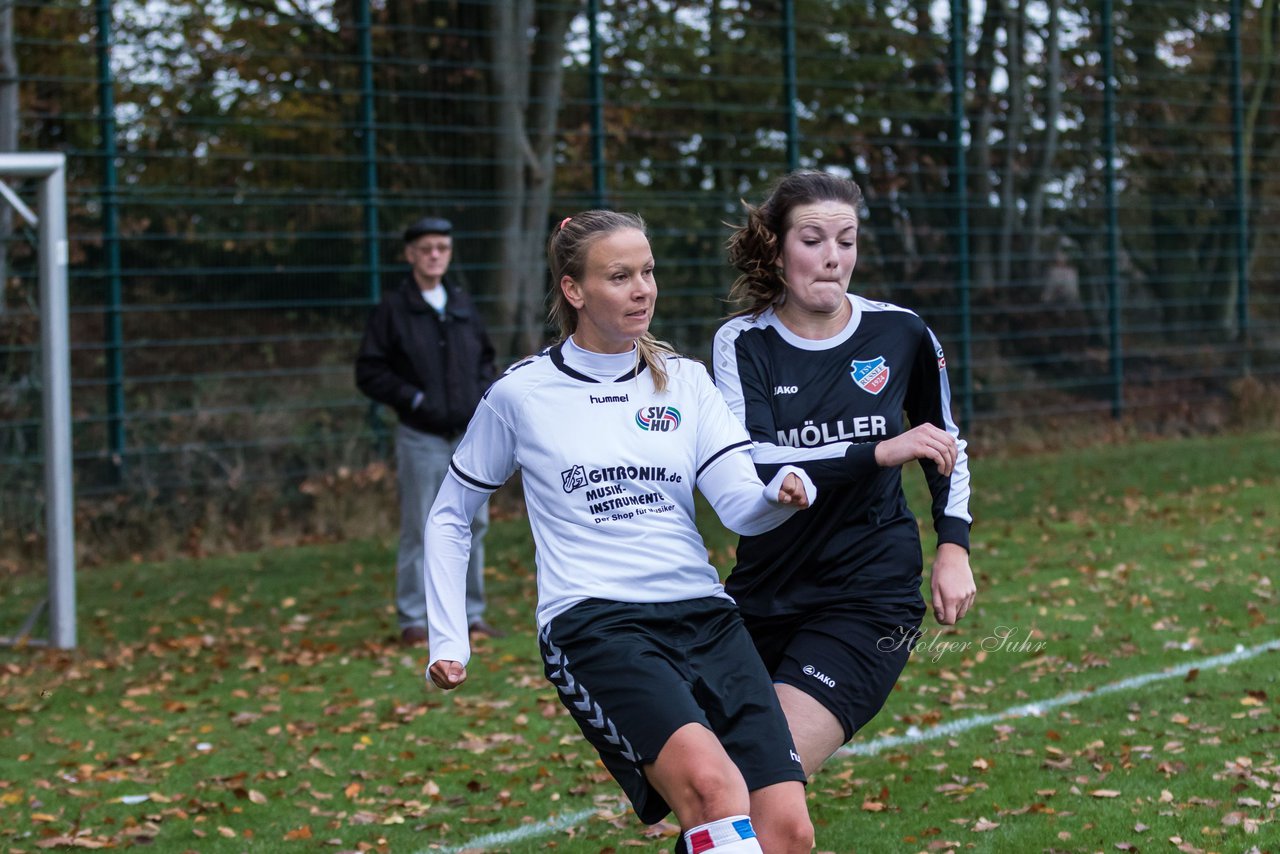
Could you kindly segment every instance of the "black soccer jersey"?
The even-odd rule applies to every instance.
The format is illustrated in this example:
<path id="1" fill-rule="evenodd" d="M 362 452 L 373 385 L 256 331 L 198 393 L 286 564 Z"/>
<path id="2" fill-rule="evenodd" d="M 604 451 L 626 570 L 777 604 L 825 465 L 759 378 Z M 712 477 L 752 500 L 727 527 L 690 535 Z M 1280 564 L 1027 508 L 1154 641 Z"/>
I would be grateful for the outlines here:
<path id="1" fill-rule="evenodd" d="M 849 295 L 853 313 L 845 329 L 832 338 L 815 342 L 792 334 L 769 309 L 757 318 L 739 317 L 728 321 L 715 335 L 714 377 L 734 413 L 742 420 L 755 444 L 752 457 L 766 480 L 779 464 L 803 465 L 818 486 L 818 499 L 810 509 L 764 535 L 742 537 L 726 588 L 746 614 L 763 616 L 797 614 L 834 601 L 919 601 L 921 550 L 918 526 L 903 494 L 900 467 L 881 468 L 874 460 L 875 443 L 902 433 L 911 426 L 931 422 L 958 438 L 959 453 L 951 476 L 941 477 L 933 461 L 921 461 L 932 497 L 932 514 L 938 541 L 969 546 L 969 463 L 950 411 L 950 391 L 942 348 L 920 317 L 906 309 Z"/>

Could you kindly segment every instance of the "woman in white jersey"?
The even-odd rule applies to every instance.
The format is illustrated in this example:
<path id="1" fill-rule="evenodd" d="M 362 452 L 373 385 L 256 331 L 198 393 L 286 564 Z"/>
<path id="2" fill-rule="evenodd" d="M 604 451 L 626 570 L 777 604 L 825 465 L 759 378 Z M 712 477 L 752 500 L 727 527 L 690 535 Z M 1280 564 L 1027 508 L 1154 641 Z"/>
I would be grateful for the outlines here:
<path id="1" fill-rule="evenodd" d="M 644 822 L 655 823 L 674 810 L 689 850 L 721 854 L 809 852 L 814 837 L 804 800 L 804 775 L 775 695 L 732 601 L 724 591 L 695 525 L 693 490 L 698 487 L 727 526 L 742 534 L 764 533 L 806 506 L 817 491 L 801 468 L 784 468 L 764 487 L 752 465 L 749 440 L 700 363 L 680 357 L 648 333 L 656 298 L 654 263 L 643 221 L 636 215 L 590 210 L 565 219 L 548 240 L 548 258 L 555 285 L 551 315 L 562 331 L 559 343 L 513 366 L 491 386 L 469 425 L 427 521 L 427 590 L 431 680 L 445 690 L 462 684 L 470 652 L 464 604 L 470 517 L 490 493 L 519 469 L 536 547 L 539 640 L 548 679 Z"/>
<path id="2" fill-rule="evenodd" d="M 729 260 L 741 272 L 730 295 L 742 308 L 715 336 L 714 367 L 717 384 L 755 443 L 753 454 L 762 478 L 783 463 L 803 465 L 822 492 L 810 510 L 763 536 L 744 535 L 736 552 L 737 564 L 725 582 L 773 679 L 807 774 L 812 774 L 879 711 L 906 664 L 925 612 L 919 527 L 903 494 L 901 465 L 918 459 L 928 482 L 938 543 L 931 574 L 931 598 L 937 622 L 952 625 L 970 609 L 976 590 L 969 563 L 968 460 L 950 410 L 950 393 L 942 347 L 915 312 L 847 293 L 856 261 L 861 192 L 853 181 L 823 172 L 797 172 L 783 177 L 760 207 L 747 206 L 747 222 L 729 238 Z"/>

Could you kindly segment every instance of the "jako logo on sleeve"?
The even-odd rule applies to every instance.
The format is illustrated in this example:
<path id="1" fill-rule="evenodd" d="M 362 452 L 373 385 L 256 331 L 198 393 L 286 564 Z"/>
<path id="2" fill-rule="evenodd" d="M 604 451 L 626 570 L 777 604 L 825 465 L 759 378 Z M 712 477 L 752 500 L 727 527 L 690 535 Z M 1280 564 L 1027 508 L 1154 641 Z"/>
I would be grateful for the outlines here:
<path id="1" fill-rule="evenodd" d="M 851 364 L 850 375 L 859 387 L 874 395 L 878 395 L 885 387 L 890 375 L 890 369 L 883 356 L 878 356 L 868 361 L 854 360 Z"/>
<path id="2" fill-rule="evenodd" d="M 635 421 L 641 430 L 653 432 L 673 432 L 681 425 L 681 413 L 673 406 L 652 406 L 650 407 L 643 407 L 636 412 Z"/>

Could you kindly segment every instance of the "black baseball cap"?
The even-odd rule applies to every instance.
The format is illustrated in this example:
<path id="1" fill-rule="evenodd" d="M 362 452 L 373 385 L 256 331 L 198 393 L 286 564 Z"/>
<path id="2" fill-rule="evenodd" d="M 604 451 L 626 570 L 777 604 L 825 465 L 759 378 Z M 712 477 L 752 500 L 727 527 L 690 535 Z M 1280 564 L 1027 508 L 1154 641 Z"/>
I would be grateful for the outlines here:
<path id="1" fill-rule="evenodd" d="M 439 217 L 424 217 L 406 228 L 403 235 L 404 243 L 410 243 L 424 235 L 430 234 L 449 235 L 452 229 L 452 223 L 447 219 Z"/>

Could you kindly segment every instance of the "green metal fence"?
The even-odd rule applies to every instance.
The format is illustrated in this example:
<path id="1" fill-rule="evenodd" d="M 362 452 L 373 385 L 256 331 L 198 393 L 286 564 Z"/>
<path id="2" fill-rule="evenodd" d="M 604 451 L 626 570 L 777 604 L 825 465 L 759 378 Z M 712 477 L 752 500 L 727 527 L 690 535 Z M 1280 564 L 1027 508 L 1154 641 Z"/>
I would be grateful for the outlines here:
<path id="1" fill-rule="evenodd" d="M 412 0 L 171 0 L 0 0 L 12 24 L 12 60 L 0 88 L 15 93 L 18 149 L 69 155 L 75 456 L 78 495 L 151 497 L 278 486 L 283 495 L 308 475 L 384 455 L 386 434 L 352 384 L 352 358 L 368 307 L 401 275 L 398 231 L 423 214 L 450 216 L 457 228 L 454 270 L 479 298 L 506 358 L 532 351 L 545 340 L 543 243 L 552 223 L 575 210 L 602 205 L 642 212 L 651 226 L 661 292 L 656 332 L 689 353 L 706 357 L 731 279 L 722 248 L 730 227 L 779 174 L 800 166 L 852 175 L 867 197 L 854 290 L 919 311 L 947 346 L 958 416 L 970 431 L 1061 430 L 1106 417 L 1207 427 L 1245 379 L 1274 380 L 1280 360 L 1280 111 L 1277 0 L 1011 0 L 981 3 L 897 0 L 500 2 Z M 31 497 L 40 482 L 38 331 L 32 245 L 17 223 L 4 218 L 0 377 L 0 516 L 6 526 L 38 523 Z"/>

